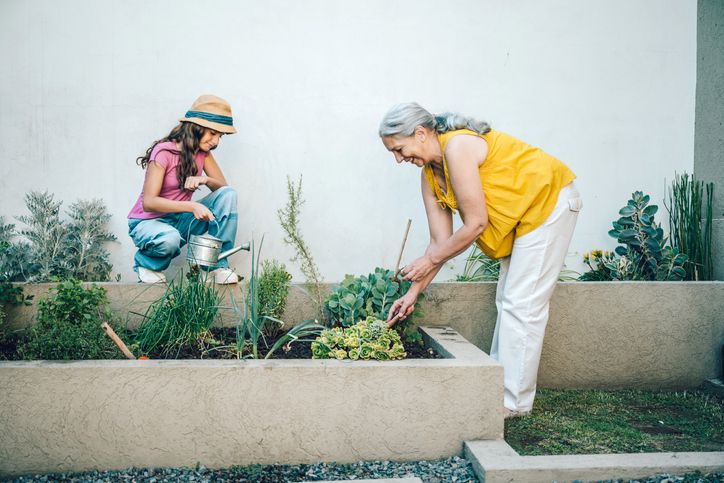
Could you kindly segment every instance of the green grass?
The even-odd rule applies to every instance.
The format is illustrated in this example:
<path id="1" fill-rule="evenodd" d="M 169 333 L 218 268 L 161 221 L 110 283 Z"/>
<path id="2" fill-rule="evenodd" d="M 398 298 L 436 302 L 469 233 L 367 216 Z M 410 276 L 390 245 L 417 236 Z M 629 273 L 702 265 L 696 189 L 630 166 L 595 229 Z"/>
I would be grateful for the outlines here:
<path id="1" fill-rule="evenodd" d="M 702 451 L 724 451 L 724 401 L 713 396 L 699 391 L 682 391 L 678 392 L 625 390 L 619 391 L 576 390 L 539 390 L 537 395 L 532 415 L 505 420 L 505 440 L 522 455 L 587 454 L 614 453 Z"/>

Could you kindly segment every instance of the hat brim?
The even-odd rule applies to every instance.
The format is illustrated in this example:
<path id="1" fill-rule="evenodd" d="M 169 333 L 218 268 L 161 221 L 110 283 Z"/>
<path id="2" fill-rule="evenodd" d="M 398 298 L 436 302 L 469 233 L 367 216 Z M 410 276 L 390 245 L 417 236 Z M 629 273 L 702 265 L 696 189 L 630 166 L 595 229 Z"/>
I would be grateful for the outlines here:
<path id="1" fill-rule="evenodd" d="M 190 122 L 207 128 L 212 129 L 225 134 L 233 134 L 237 132 L 233 126 L 212 122 L 204 119 L 191 117 L 192 118 L 185 118 L 185 117 L 178 120 L 181 122 Z"/>

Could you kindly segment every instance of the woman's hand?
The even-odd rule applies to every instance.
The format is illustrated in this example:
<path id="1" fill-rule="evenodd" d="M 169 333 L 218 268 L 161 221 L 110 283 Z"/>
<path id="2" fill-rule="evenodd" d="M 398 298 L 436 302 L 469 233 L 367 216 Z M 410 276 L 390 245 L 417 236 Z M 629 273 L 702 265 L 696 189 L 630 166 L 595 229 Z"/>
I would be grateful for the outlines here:
<path id="1" fill-rule="evenodd" d="M 197 220 L 206 221 L 214 221 L 214 216 L 212 212 L 204 205 L 200 203 L 196 202 L 192 202 L 192 212 L 194 216 Z"/>
<path id="2" fill-rule="evenodd" d="M 404 279 L 415 282 L 418 282 L 425 278 L 436 266 L 428 255 L 424 255 L 401 269 L 400 273 Z"/>
<path id="3" fill-rule="evenodd" d="M 416 302 L 419 294 L 410 289 L 404 296 L 396 300 L 392 305 L 389 311 L 387 320 L 388 322 L 393 319 L 397 315 L 399 315 L 398 321 L 403 320 L 410 315 L 414 311 Z"/>
<path id="4" fill-rule="evenodd" d="M 190 191 L 194 191 L 198 189 L 201 185 L 205 185 L 208 181 L 208 177 L 204 176 L 188 176 L 185 182 L 184 189 Z"/>

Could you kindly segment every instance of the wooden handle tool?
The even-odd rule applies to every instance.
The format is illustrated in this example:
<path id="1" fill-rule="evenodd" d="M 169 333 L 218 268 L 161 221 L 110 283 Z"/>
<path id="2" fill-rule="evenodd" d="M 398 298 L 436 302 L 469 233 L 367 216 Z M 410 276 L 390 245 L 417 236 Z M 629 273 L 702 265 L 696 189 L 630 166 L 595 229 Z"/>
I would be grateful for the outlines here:
<path id="1" fill-rule="evenodd" d="M 388 327 L 390 328 L 400 319 L 401 315 L 399 312 L 398 314 L 393 317 L 388 323 Z"/>
<path id="2" fill-rule="evenodd" d="M 100 325 L 105 332 L 113 341 L 119 348 L 127 358 L 135 360 L 136 358 L 121 339 L 117 335 L 113 329 L 105 322 Z"/>
<path id="3" fill-rule="evenodd" d="M 399 274 L 400 266 L 401 261 L 404 250 L 410 229 L 412 220 L 408 219 L 406 228 L 399 255 L 396 264 L 393 279 L 397 279 Z"/>

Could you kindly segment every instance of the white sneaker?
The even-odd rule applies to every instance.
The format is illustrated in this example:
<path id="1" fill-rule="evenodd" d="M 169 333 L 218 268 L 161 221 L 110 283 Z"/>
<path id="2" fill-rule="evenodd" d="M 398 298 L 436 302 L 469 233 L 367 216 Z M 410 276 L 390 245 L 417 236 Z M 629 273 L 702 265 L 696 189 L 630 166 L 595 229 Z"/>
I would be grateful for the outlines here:
<path id="1" fill-rule="evenodd" d="M 138 268 L 138 276 L 139 280 L 143 283 L 151 284 L 160 283 L 166 283 L 166 278 L 163 272 L 151 270 L 140 266 Z"/>
<path id="2" fill-rule="evenodd" d="M 232 269 L 222 267 L 211 271 L 210 273 L 214 274 L 216 284 L 235 284 L 239 282 L 240 278 Z"/>

